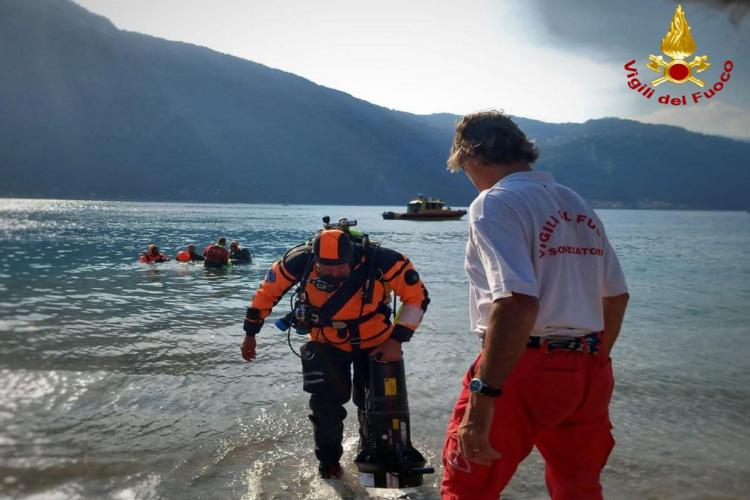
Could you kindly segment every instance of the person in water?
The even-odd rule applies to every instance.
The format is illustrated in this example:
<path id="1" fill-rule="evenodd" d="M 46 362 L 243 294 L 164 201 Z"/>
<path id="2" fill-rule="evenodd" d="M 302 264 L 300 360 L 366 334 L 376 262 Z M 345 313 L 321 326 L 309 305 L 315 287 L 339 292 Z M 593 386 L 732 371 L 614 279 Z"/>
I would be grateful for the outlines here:
<path id="1" fill-rule="evenodd" d="M 252 252 L 247 248 L 241 248 L 236 240 L 232 240 L 230 243 L 229 252 L 229 257 L 232 262 L 241 263 L 250 263 L 252 260 Z"/>
<path id="2" fill-rule="evenodd" d="M 157 246 L 154 244 L 149 244 L 147 250 L 147 251 L 143 253 L 139 259 L 141 263 L 152 263 L 165 262 L 169 260 L 169 257 L 164 253 L 159 251 Z"/>
<path id="3" fill-rule="evenodd" d="M 205 259 L 202 255 L 198 254 L 195 250 L 196 246 L 193 244 L 188 244 L 186 248 L 189 255 L 189 259 L 191 262 L 200 261 L 204 261 Z"/>
<path id="4" fill-rule="evenodd" d="M 226 245 L 226 239 L 222 237 L 218 239 L 217 244 L 211 244 L 204 249 L 203 255 L 205 259 L 204 262 L 204 266 L 210 268 L 222 268 L 230 265 L 229 257 L 229 253 L 225 247 Z"/>
<path id="5" fill-rule="evenodd" d="M 295 307 L 296 329 L 307 328 L 310 341 L 302 348 L 303 390 L 311 394 L 309 403 L 319 475 L 323 478 L 340 478 L 342 471 L 339 461 L 342 455 L 343 422 L 347 414 L 344 405 L 352 396 L 358 411 L 361 439 L 366 427 L 365 390 L 368 386 L 369 366 L 374 361 L 390 362 L 401 360 L 403 343 L 408 342 L 419 325 L 429 302 L 428 294 L 417 272 L 407 257 L 393 250 L 353 242 L 347 234 L 337 229 L 328 229 L 318 234 L 313 241 L 293 248 L 270 268 L 248 307 L 244 324 L 245 339 L 241 347 L 242 357 L 250 363 L 256 356 L 256 336 L 272 309 L 285 293 L 297 283 L 305 289 Z M 396 317 L 395 325 L 391 324 L 390 290 L 394 290 L 403 303 Z"/>

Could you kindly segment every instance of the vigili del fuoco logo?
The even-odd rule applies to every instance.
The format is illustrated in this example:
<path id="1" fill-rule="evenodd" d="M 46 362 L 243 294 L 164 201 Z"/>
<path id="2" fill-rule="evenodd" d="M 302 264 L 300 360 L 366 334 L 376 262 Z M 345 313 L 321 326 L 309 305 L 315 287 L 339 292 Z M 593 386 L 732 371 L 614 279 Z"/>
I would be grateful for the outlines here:
<path id="1" fill-rule="evenodd" d="M 639 72 L 635 58 L 624 65 L 628 79 L 627 86 L 647 99 L 652 99 L 656 93 L 656 87 L 670 92 L 657 96 L 657 103 L 670 106 L 685 106 L 710 100 L 718 93 L 722 91 L 729 80 L 734 66 L 732 60 L 726 60 L 721 67 L 722 71 L 716 82 L 707 87 L 702 74 L 712 66 L 708 55 L 694 55 L 698 49 L 682 7 L 678 4 L 670 25 L 669 30 L 662 40 L 660 48 L 663 55 L 649 55 L 649 62 L 644 67 L 659 75 L 654 75 L 654 79 L 648 82 L 649 74 L 644 74 L 643 81 L 638 78 Z M 687 94 L 679 92 L 680 86 L 686 84 L 691 87 L 703 89 Z M 658 87 L 665 83 L 675 84 L 673 86 L 667 85 Z"/>

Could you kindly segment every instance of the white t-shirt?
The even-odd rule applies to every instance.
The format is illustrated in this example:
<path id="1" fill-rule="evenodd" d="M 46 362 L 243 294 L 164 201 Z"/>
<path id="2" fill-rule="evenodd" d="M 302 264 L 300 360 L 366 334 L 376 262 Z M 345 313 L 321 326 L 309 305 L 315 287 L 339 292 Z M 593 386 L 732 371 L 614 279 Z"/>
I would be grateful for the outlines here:
<path id="1" fill-rule="evenodd" d="M 623 273 L 616 255 L 605 235 L 603 224 L 588 203 L 572 190 L 555 182 L 550 173 L 528 171 L 509 174 L 491 188 L 481 192 L 471 205 L 469 213 L 470 223 L 465 265 L 470 284 L 470 320 L 472 330 L 481 335 L 486 331 L 492 301 L 509 296 L 514 292 L 538 297 L 540 306 L 531 336 L 562 335 L 577 336 L 602 330 L 604 326 L 602 298 L 626 293 L 627 289 Z"/>

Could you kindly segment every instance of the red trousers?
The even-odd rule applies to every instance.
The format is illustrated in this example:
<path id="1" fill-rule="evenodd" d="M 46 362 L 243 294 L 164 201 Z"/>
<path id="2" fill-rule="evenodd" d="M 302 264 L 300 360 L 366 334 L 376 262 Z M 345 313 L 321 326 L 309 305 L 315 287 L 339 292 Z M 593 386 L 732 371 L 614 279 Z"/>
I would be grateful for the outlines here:
<path id="1" fill-rule="evenodd" d="M 469 399 L 468 383 L 472 377 L 478 358 L 463 380 L 463 388 L 449 422 L 443 456 L 444 474 L 441 487 L 443 500 L 465 500 L 497 499 L 513 475 L 518 465 L 536 446 L 545 460 L 545 480 L 552 500 L 576 500 L 603 499 L 599 477 L 614 444 L 608 410 L 614 384 L 611 363 L 606 355 L 560 350 L 546 353 L 544 348 L 527 348 L 503 386 L 503 394 L 496 399 L 490 443 L 503 457 L 486 466 L 470 462 L 461 455 L 457 440 L 457 432 Z"/>

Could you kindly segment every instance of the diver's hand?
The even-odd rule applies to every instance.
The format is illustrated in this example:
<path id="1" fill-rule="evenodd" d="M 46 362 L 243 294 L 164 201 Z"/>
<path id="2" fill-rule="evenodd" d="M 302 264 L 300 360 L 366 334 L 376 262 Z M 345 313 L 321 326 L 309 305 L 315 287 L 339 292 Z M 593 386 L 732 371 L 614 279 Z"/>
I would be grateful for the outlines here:
<path id="1" fill-rule="evenodd" d="M 388 339 L 388 340 L 373 350 L 370 355 L 380 362 L 387 362 L 400 361 L 402 354 L 401 347 L 401 343 L 392 339 Z"/>
<path id="2" fill-rule="evenodd" d="M 460 451 L 462 455 L 472 462 L 489 465 L 492 460 L 501 459 L 501 454 L 491 446 L 489 439 L 494 413 L 495 397 L 472 394 L 461 422 L 458 429 L 457 438 Z"/>
<path id="3" fill-rule="evenodd" d="M 241 346 L 241 352 L 242 356 L 245 361 L 250 362 L 256 357 L 256 341 L 255 336 L 246 335 L 244 340 Z"/>

